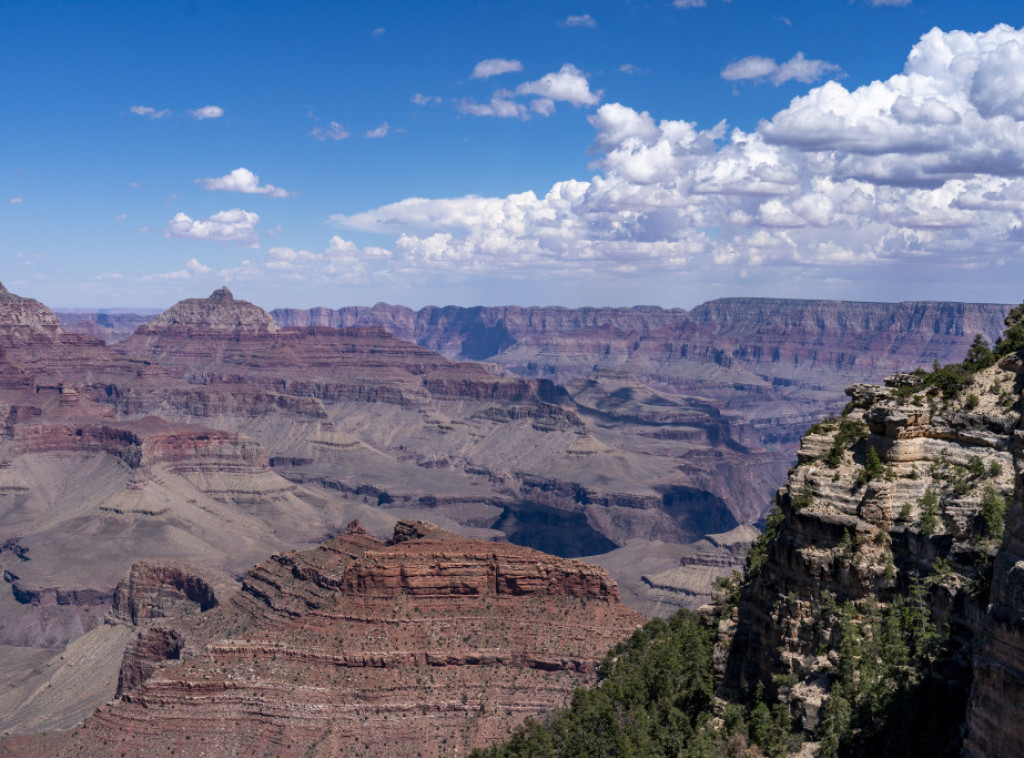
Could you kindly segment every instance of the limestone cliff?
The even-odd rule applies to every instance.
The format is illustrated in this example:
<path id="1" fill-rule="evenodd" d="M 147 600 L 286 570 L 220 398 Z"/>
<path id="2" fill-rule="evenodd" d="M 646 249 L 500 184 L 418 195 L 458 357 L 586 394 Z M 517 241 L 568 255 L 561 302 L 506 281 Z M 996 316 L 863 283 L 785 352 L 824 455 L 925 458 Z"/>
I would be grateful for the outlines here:
<path id="1" fill-rule="evenodd" d="M 974 671 L 974 656 L 985 622 L 993 560 L 1003 534 L 1003 520 L 1019 466 L 1013 441 L 1020 418 L 1020 363 L 1013 355 L 996 366 L 970 365 L 889 377 L 885 386 L 855 385 L 847 390 L 852 399 L 842 416 L 815 424 L 802 439 L 798 462 L 777 497 L 777 510 L 768 519 L 768 531 L 753 549 L 737 609 L 719 627 L 731 648 L 721 662 L 721 694 L 731 699 L 752 695 L 759 683 L 789 707 L 794 726 L 819 742 L 822 756 L 874 750 L 898 755 L 925 746 L 939 755 L 957 753 Z M 1017 667 L 1021 648 L 1013 649 L 1011 582 L 1019 515 L 1009 521 L 1007 544 L 997 561 L 988 647 L 980 654 L 980 679 L 1001 679 L 1003 704 L 1014 683 L 999 655 L 1014 652 Z M 990 746 L 1010 744 L 977 737 L 978 755 L 1011 754 Z M 974 697 L 977 705 L 994 697 L 979 690 Z M 976 713 L 976 732 L 988 716 Z M 893 726 L 903 718 L 903 733 Z"/>

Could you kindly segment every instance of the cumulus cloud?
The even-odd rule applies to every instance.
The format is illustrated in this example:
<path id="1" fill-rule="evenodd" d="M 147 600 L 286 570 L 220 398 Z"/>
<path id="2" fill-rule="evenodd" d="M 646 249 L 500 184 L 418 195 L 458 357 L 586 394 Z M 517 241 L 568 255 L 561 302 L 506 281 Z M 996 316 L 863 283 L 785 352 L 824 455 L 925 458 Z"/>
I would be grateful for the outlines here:
<path id="1" fill-rule="evenodd" d="M 546 117 L 555 112 L 557 102 L 568 102 L 576 107 L 597 105 L 602 95 L 602 91 L 592 92 L 586 75 L 572 64 L 564 64 L 559 71 L 549 73 L 537 80 L 522 83 L 513 90 L 501 89 L 494 92 L 489 103 L 479 103 L 471 98 L 464 98 L 455 105 L 459 111 L 468 115 L 526 119 L 535 114 Z M 534 98 L 524 103 L 520 98 Z"/>
<path id="2" fill-rule="evenodd" d="M 595 28 L 597 24 L 590 14 L 583 14 L 581 15 L 569 15 L 562 23 L 563 26 L 568 27 L 591 28 Z"/>
<path id="3" fill-rule="evenodd" d="M 365 137 L 373 139 L 384 138 L 389 132 L 390 128 L 388 122 L 384 121 L 377 127 L 366 132 Z"/>
<path id="4" fill-rule="evenodd" d="M 331 121 L 327 127 L 316 126 L 309 134 L 316 139 L 322 141 L 331 140 L 336 141 L 346 139 L 351 135 L 339 122 Z"/>
<path id="5" fill-rule="evenodd" d="M 1019 259 L 1019 243 L 1024 237 L 1024 125 L 1018 63 L 1024 53 L 1024 31 L 1001 25 L 984 33 L 930 31 L 913 47 L 901 73 L 849 91 L 834 80 L 815 88 L 749 132 L 719 124 L 705 129 L 684 120 L 662 120 L 619 103 L 602 104 L 588 119 L 595 130 L 594 177 L 557 182 L 545 193 L 524 192 L 503 197 L 411 198 L 359 213 L 333 215 L 330 221 L 337 227 L 386 234 L 394 239 L 388 264 L 396 271 L 510 274 L 548 272 L 565 275 L 631 273 L 686 272 L 691 280 L 719 281 L 722 266 L 735 271 L 786 271 L 790 282 L 802 272 L 837 269 L 877 278 L 878 269 L 926 259 L 931 272 Z M 513 112 L 522 94 L 579 104 L 596 104 L 596 97 L 548 79 L 503 95 Z"/>
<path id="6" fill-rule="evenodd" d="M 224 115 L 224 109 L 215 105 L 208 105 L 197 109 L 189 111 L 193 118 L 197 120 L 213 119 L 220 118 Z"/>
<path id="7" fill-rule="evenodd" d="M 433 104 L 438 104 L 442 102 L 441 96 L 428 96 L 421 93 L 417 93 L 410 99 L 414 104 L 423 106 Z"/>
<path id="8" fill-rule="evenodd" d="M 706 0 L 673 0 L 672 5 L 677 8 L 693 8 L 706 6 Z"/>
<path id="9" fill-rule="evenodd" d="M 496 58 L 479 61 L 475 66 L 471 75 L 472 79 L 485 79 L 494 76 L 514 72 L 519 72 L 523 70 L 523 66 L 520 61 L 512 59 Z"/>
<path id="10" fill-rule="evenodd" d="M 152 119 L 160 119 L 170 115 L 171 111 L 167 109 L 158 110 L 152 107 L 137 105 L 130 108 L 131 113 L 141 116 L 148 117 Z"/>
<path id="11" fill-rule="evenodd" d="M 751 80 L 758 81 L 770 80 L 777 87 L 788 81 L 794 80 L 805 83 L 812 83 L 827 75 L 841 72 L 841 67 L 823 60 L 807 60 L 801 51 L 792 58 L 780 64 L 773 59 L 757 56 L 749 56 L 729 64 L 721 73 L 721 77 L 729 81 Z"/>
<path id="12" fill-rule="evenodd" d="M 220 178 L 211 178 L 195 179 L 196 183 L 202 185 L 204 189 L 240 192 L 248 194 L 262 194 L 275 198 L 289 197 L 292 193 L 270 184 L 260 185 L 258 176 L 243 166 Z"/>
<path id="13" fill-rule="evenodd" d="M 181 212 L 177 213 L 170 221 L 164 233 L 168 238 L 186 238 L 235 243 L 252 247 L 258 247 L 258 235 L 254 227 L 259 220 L 258 214 L 235 208 L 230 210 L 218 212 L 205 219 L 196 220 Z"/>
<path id="14" fill-rule="evenodd" d="M 523 95 L 536 95 L 552 101 L 568 102 L 577 107 L 597 105 L 603 92 L 594 93 L 590 90 L 587 78 L 578 68 L 571 64 L 564 64 L 558 72 L 549 73 L 538 80 L 521 84 L 515 90 L 516 94 Z"/>

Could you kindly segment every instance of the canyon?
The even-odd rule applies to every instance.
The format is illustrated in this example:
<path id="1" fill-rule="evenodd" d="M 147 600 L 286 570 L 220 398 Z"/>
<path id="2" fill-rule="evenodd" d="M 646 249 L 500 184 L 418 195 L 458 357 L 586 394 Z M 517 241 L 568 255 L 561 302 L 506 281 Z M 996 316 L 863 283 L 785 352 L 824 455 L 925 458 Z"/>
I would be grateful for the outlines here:
<path id="1" fill-rule="evenodd" d="M 207 298 L 186 299 L 164 313 L 104 321 L 112 342 L 66 329 L 51 309 L 3 290 L 0 294 L 0 404 L 6 421 L 0 443 L 0 610 L 0 661 L 8 692 L 33 693 L 24 707 L 8 709 L 0 730 L 37 731 L 66 728 L 124 688 L 141 686 L 156 651 L 188 649 L 182 632 L 164 630 L 130 646 L 121 666 L 129 628 L 116 587 L 139 560 L 200 577 L 221 604 L 254 563 L 319 544 L 358 518 L 369 540 L 386 541 L 397 523 L 422 519 L 463 537 L 511 543 L 601 565 L 617 580 L 622 599 L 649 616 L 709 601 L 713 580 L 742 566 L 771 492 L 787 475 L 803 427 L 843 406 L 842 388 L 852 379 L 875 379 L 894 369 L 962 357 L 976 332 L 993 336 L 1008 309 L 1003 306 L 939 304 L 871 304 L 750 300 L 716 301 L 689 311 L 655 309 L 426 309 L 418 313 L 392 306 L 332 311 L 265 311 L 220 289 Z M 69 682 L 58 699 L 46 695 L 56 682 Z M 167 607 L 213 602 L 173 598 Z M 88 332 L 89 318 L 64 322 Z"/>

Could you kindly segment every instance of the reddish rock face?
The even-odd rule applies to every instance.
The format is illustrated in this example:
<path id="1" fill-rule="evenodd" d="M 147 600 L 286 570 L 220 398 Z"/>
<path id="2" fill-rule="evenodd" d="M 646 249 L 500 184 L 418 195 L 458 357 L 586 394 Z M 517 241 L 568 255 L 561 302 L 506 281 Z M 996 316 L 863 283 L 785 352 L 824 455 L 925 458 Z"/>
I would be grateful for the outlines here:
<path id="1" fill-rule="evenodd" d="M 379 325 L 398 336 L 455 358 L 493 361 L 519 375 L 548 378 L 564 384 L 588 375 L 596 368 L 630 372 L 651 388 L 713 399 L 719 408 L 740 411 L 732 432 L 742 441 L 787 446 L 792 454 L 805 427 L 835 409 L 844 388 L 855 381 L 877 381 L 895 371 L 960 360 L 977 332 L 992 340 L 1000 334 L 1008 306 L 925 302 L 893 304 L 739 298 L 728 298 L 706 302 L 689 311 L 651 307 L 624 308 L 496 307 L 428 307 L 419 311 L 380 303 L 372 307 L 272 311 L 281 326 L 325 325 L 339 327 Z"/>
<path id="2" fill-rule="evenodd" d="M 469 748 L 502 739 L 521 719 L 564 703 L 575 687 L 591 683 L 604 652 L 646 620 L 620 603 L 616 587 L 604 570 L 511 545 L 466 539 L 422 523 L 401 522 L 390 544 L 374 539 L 356 524 L 314 550 L 273 557 L 248 573 L 241 591 L 226 605 L 141 634 L 126 664 L 131 670 L 121 701 L 101 709 L 79 729 L 60 737 L 10 740 L 0 745 L 0 753 L 32 749 L 55 755 L 102 752 L 131 754 L 174 751 L 176 755 L 322 755 L 429 756 L 465 754 Z"/>

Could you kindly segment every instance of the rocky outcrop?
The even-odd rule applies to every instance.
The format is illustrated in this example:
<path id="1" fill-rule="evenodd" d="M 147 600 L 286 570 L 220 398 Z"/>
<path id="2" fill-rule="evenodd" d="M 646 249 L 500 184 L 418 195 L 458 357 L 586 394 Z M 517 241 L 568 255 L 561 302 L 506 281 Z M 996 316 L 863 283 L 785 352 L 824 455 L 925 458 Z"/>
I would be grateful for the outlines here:
<path id="1" fill-rule="evenodd" d="M 356 523 L 315 550 L 275 556 L 249 572 L 239 593 L 225 605 L 140 636 L 135 648 L 149 662 L 164 657 L 142 680 L 124 687 L 121 700 L 101 709 L 76 730 L 61 737 L 9 738 L 0 744 L 0 755 L 35 750 L 58 756 L 86 752 L 174 752 L 179 755 L 251 755 L 269 751 L 281 755 L 359 754 L 398 756 L 455 755 L 504 737 L 519 720 L 563 703 L 575 687 L 594 681 L 596 668 L 606 649 L 632 632 L 645 618 L 619 603 L 616 588 L 604 570 L 510 545 L 469 540 L 422 523 L 401 522 L 388 544 L 370 537 Z"/>
<path id="2" fill-rule="evenodd" d="M 119 583 L 115 590 L 110 614 L 112 618 L 123 622 L 138 625 L 145 621 L 160 618 L 177 618 L 209 610 L 220 604 L 225 598 L 227 587 L 222 581 L 219 594 L 210 580 L 196 573 L 194 569 L 184 564 L 138 562 L 133 565 L 127 577 Z"/>
<path id="3" fill-rule="evenodd" d="M 191 298 L 182 301 L 138 328 L 135 333 L 142 335 L 152 334 L 209 332 L 237 334 L 274 334 L 278 327 L 271 315 L 262 309 L 246 301 L 235 300 L 228 287 L 221 287 L 206 298 Z"/>
<path id="4" fill-rule="evenodd" d="M 815 424 L 803 439 L 798 462 L 777 497 L 778 515 L 769 516 L 768 534 L 751 553 L 749 577 L 734 615 L 721 626 L 725 637 L 732 635 L 731 655 L 723 661 L 723 694 L 733 699 L 754 691 L 759 682 L 789 706 L 795 725 L 814 737 L 835 728 L 835 713 L 825 725 L 822 708 L 842 685 L 843 698 L 866 684 L 848 669 L 854 645 L 867 644 L 916 613 L 917 625 L 893 638 L 915 650 L 935 644 L 918 671 L 924 690 L 936 692 L 944 710 L 935 737 L 957 742 L 973 677 L 973 658 L 985 615 L 991 562 L 1002 528 L 1000 509 L 1014 489 L 1013 431 L 1019 421 L 1015 370 L 993 366 L 974 375 L 970 385 L 952 398 L 913 375 L 894 375 L 883 388 L 857 384 L 848 390 L 852 401 L 843 416 Z M 895 602 L 904 610 L 888 615 Z"/>
<path id="5" fill-rule="evenodd" d="M 50 309 L 33 299 L 21 297 L 10 292 L 0 283 L 0 343 L 8 346 L 25 344 L 43 340 L 52 342 L 60 339 L 64 332 L 57 317 Z"/>
<path id="6" fill-rule="evenodd" d="M 1018 427 L 1013 438 L 1014 466 L 1016 486 L 1006 522 L 1006 535 L 994 562 L 990 605 L 984 623 L 984 632 L 975 660 L 975 677 L 971 697 L 964 754 L 973 757 L 1024 754 L 1024 730 L 1020 718 L 1020 707 L 1024 700 L 1024 482 L 1021 475 L 1024 470 L 1024 448 L 1022 444 L 1022 432 Z M 1020 360 L 1011 363 L 1011 368 L 1021 371 Z"/>

